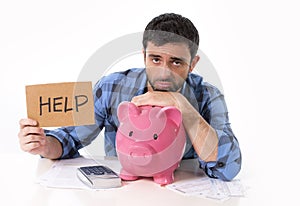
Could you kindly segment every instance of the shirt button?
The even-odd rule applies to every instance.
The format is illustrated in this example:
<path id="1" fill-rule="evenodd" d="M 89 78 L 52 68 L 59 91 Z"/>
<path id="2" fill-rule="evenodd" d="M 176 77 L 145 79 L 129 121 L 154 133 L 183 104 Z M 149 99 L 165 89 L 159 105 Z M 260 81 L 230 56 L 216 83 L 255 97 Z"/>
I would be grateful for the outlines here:
<path id="1" fill-rule="evenodd" d="M 225 164 L 222 162 L 218 162 L 217 165 L 219 167 L 223 167 Z"/>

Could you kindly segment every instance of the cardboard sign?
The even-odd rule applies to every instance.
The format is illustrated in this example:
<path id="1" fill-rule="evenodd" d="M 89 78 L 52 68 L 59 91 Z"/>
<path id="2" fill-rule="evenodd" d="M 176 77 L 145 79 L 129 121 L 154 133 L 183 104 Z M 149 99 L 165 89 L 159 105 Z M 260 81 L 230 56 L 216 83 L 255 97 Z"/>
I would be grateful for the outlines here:
<path id="1" fill-rule="evenodd" d="M 92 92 L 92 82 L 68 82 L 66 83 L 40 84 L 41 85 L 30 85 L 26 86 L 26 92 L 27 112 L 28 118 L 30 118 L 38 121 L 40 127 L 68 126 L 73 126 L 95 124 L 94 113 L 94 104 Z"/>

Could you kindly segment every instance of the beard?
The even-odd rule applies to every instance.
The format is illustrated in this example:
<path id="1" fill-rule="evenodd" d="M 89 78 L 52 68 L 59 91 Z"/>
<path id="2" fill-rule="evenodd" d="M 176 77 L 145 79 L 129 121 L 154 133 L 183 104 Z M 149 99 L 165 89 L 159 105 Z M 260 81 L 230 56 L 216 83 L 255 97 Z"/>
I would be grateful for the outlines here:
<path id="1" fill-rule="evenodd" d="M 177 84 L 172 80 L 170 79 L 157 79 L 153 81 L 149 80 L 148 81 L 153 90 L 153 91 L 168 92 L 176 92 L 180 90 L 182 88 L 183 84 L 184 81 L 181 82 L 183 83 Z"/>
<path id="2" fill-rule="evenodd" d="M 180 91 L 184 84 L 184 83 L 188 77 L 188 72 L 187 70 L 185 74 L 184 73 L 180 75 L 174 72 L 170 71 L 166 71 L 165 70 L 166 74 L 162 74 L 159 68 L 152 67 L 148 68 L 146 66 L 146 74 L 148 82 L 153 90 L 153 91 L 172 92 L 176 92 Z"/>

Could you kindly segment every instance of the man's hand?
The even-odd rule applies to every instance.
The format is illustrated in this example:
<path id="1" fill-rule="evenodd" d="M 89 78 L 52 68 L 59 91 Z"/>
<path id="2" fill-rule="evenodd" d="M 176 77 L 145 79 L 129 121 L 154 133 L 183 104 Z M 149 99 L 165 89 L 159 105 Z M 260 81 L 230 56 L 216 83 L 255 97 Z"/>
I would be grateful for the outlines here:
<path id="1" fill-rule="evenodd" d="M 50 137 L 46 136 L 43 129 L 39 127 L 38 126 L 38 122 L 34 120 L 30 119 L 21 119 L 19 122 L 20 128 L 19 135 L 18 133 L 19 142 L 21 149 L 24 151 L 35 155 L 38 154 L 44 157 L 52 159 L 55 159 L 60 157 L 62 153 L 62 149 L 61 145 L 58 140 L 52 137 Z"/>
<path id="2" fill-rule="evenodd" d="M 144 95 L 135 96 L 132 100 L 133 103 L 138 106 L 147 105 L 152 105 L 164 107 L 165 106 L 174 106 L 178 109 L 181 110 L 180 106 L 181 108 L 182 102 L 186 99 L 180 93 L 176 92 L 160 92 L 156 91 L 152 92 L 153 91 L 142 94 Z"/>
<path id="3" fill-rule="evenodd" d="M 188 135 L 193 145 L 195 150 L 201 159 L 205 161 L 214 161 L 217 159 L 218 145 L 218 138 L 216 133 L 214 129 L 210 126 L 193 106 L 189 102 L 181 93 L 175 92 L 163 92 L 151 91 L 139 96 L 133 97 L 132 102 L 138 106 L 146 105 L 165 106 L 174 106 L 181 111 L 183 120 L 183 124 Z"/>

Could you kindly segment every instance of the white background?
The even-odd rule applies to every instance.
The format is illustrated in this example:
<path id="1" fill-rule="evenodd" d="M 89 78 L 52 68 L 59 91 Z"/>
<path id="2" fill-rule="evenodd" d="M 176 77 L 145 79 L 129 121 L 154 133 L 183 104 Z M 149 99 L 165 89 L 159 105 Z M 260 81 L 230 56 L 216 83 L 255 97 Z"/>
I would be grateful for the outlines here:
<path id="1" fill-rule="evenodd" d="M 253 188 L 275 197 L 283 201 L 289 201 L 292 195 L 286 187 L 290 186 L 298 172 L 297 152 L 299 115 L 298 80 L 300 39 L 299 22 L 300 16 L 297 1 L 288 0 L 284 1 L 253 0 L 249 1 L 231 0 L 223 1 L 219 0 L 211 1 L 204 0 L 186 1 L 171 0 L 157 1 L 102 1 L 54 0 L 50 1 L 30 0 L 0 1 L 0 59 L 1 77 L 0 81 L 1 97 L 0 106 L 1 122 L 0 126 L 1 134 L 0 153 L 23 153 L 19 148 L 17 136 L 19 119 L 26 117 L 25 85 L 30 84 L 71 81 L 76 81 L 83 66 L 90 56 L 103 45 L 123 35 L 142 31 L 150 20 L 161 13 L 170 12 L 179 13 L 193 21 L 200 34 L 200 48 L 212 62 L 222 82 L 232 127 L 240 143 L 243 155 L 243 167 L 239 177 L 265 183 L 265 187 Z M 132 62 L 132 67 L 140 66 L 140 62 Z"/>

